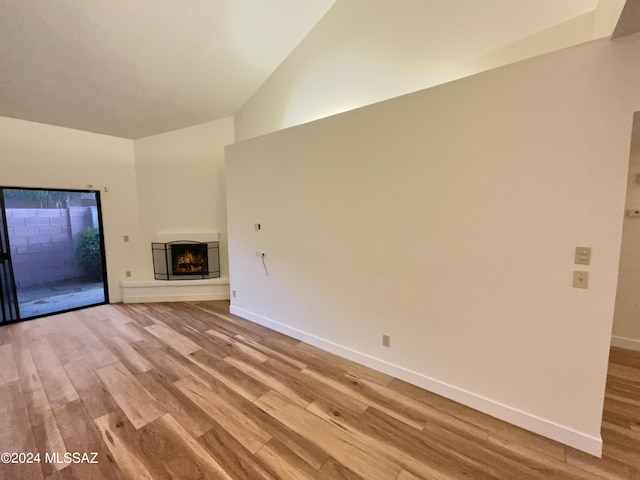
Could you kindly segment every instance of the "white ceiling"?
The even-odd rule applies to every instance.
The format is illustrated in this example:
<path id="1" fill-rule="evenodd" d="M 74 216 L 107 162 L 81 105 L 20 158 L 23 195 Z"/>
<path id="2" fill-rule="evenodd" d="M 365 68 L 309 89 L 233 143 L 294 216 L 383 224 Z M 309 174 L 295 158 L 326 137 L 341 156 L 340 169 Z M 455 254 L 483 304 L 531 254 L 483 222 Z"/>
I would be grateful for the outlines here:
<path id="1" fill-rule="evenodd" d="M 138 138 L 233 115 L 307 34 L 336 0 L 0 0 L 0 115 L 127 138 Z"/>
<path id="2" fill-rule="evenodd" d="M 235 114 L 312 29 L 337 0 L 0 0 L 0 115 L 133 139 L 195 125 Z M 517 40 L 519 33 L 518 9 L 500 8 L 501 23 Z M 574 9 L 576 2 L 588 9 L 607 0 L 557 0 Z M 426 32 L 443 20 L 435 14 L 422 18 Z M 448 29 L 454 33 L 439 36 L 438 43 L 452 42 L 457 29 Z M 488 7 L 505 4 L 492 0 L 482 0 Z M 461 10 L 460 21 L 482 21 L 465 17 Z"/>

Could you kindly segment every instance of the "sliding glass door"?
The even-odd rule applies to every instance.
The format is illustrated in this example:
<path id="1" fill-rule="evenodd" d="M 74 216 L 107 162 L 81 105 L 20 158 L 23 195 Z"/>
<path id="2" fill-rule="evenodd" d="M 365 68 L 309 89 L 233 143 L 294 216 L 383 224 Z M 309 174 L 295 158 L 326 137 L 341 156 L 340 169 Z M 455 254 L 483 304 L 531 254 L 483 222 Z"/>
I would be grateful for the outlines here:
<path id="1" fill-rule="evenodd" d="M 6 312 L 0 320 L 4 323 L 21 320 L 107 303 L 108 299 L 99 192 L 89 191 L 0 187 L 0 200 L 2 209 L 3 253 L 5 268 L 0 267 L 0 288 L 4 294 L 14 292 L 11 296 L 3 295 Z"/>

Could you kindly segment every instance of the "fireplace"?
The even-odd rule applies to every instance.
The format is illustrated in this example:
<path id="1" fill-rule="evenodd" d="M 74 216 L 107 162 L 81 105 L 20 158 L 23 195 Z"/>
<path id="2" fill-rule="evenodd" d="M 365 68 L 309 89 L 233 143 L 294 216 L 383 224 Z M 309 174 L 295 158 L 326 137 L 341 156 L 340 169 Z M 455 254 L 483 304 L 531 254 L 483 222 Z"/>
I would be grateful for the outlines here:
<path id="1" fill-rule="evenodd" d="M 207 259 L 208 255 L 206 244 L 197 243 L 199 244 L 175 244 L 171 246 L 171 256 L 173 271 L 173 275 L 179 275 L 206 274 L 208 265 Z"/>
<path id="2" fill-rule="evenodd" d="M 219 242 L 173 241 L 175 242 L 162 243 L 156 242 L 152 243 L 152 250 L 154 266 L 154 277 L 158 280 L 172 280 L 216 278 L 220 277 L 219 250 Z"/>

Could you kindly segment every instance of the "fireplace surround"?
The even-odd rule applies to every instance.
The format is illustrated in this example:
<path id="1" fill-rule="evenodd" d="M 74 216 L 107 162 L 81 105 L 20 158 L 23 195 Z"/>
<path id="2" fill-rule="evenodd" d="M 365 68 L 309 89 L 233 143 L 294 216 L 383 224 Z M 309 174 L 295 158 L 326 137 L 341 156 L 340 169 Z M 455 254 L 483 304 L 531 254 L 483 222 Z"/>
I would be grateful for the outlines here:
<path id="1" fill-rule="evenodd" d="M 154 270 L 154 279 L 159 280 L 185 280 L 219 278 L 220 276 L 219 245 L 218 241 L 202 242 L 183 240 L 164 242 L 152 242 L 152 251 Z"/>
<path id="2" fill-rule="evenodd" d="M 230 283 L 228 275 L 221 272 L 214 278 L 203 278 L 200 274 L 191 278 L 187 275 L 178 276 L 174 281 L 162 279 L 155 279 L 154 277 L 128 278 L 120 280 L 122 299 L 123 303 L 195 301 L 230 300 Z M 207 243 L 220 241 L 220 234 L 216 232 L 205 231 L 187 232 L 158 232 L 152 241 L 159 243 L 169 243 L 189 239 L 191 243 Z M 221 250 L 220 255 L 224 255 L 224 244 L 221 240 L 219 245 Z M 213 257 L 218 258 L 218 253 Z"/>

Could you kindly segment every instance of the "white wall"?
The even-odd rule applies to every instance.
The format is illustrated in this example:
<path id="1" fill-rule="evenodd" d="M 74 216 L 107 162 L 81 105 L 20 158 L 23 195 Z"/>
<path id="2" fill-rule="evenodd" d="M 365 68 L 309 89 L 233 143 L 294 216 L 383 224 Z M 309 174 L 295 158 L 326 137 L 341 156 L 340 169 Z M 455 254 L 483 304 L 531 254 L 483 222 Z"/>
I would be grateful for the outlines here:
<path id="1" fill-rule="evenodd" d="M 108 194 L 102 188 L 101 197 L 110 301 L 115 302 L 120 300 L 119 280 L 123 278 L 126 270 L 134 269 L 139 260 L 139 245 L 136 241 L 138 215 L 133 143 L 129 140 L 3 117 L 0 117 L 0 186 L 73 189 L 87 189 L 88 184 L 109 188 Z M 123 243 L 123 235 L 132 235 L 132 243 Z"/>
<path id="2" fill-rule="evenodd" d="M 640 225 L 640 217 L 633 217 L 625 216 L 623 223 L 623 232 L 621 248 L 620 263 L 613 329 L 613 345 L 640 351 Z M 625 205 L 625 210 L 640 209 L 640 114 L 635 114 L 634 138 L 632 144 L 627 181 L 627 191 Z"/>
<path id="3" fill-rule="evenodd" d="M 120 280 L 126 280 L 125 271 L 131 271 L 134 279 L 153 279 L 153 272 L 150 245 L 157 233 L 206 232 L 220 232 L 221 275 L 228 275 L 226 223 L 226 200 L 224 170 L 224 146 L 234 141 L 233 119 L 229 118 L 133 141 L 54 126 L 0 117 L 0 186 L 84 189 L 90 184 L 102 189 L 101 195 L 110 302 L 121 301 Z M 129 235 L 130 242 L 124 243 L 124 235 Z"/>
<path id="4" fill-rule="evenodd" d="M 632 113 L 640 108 L 640 90 L 636 81 L 640 68 L 640 35 L 612 41 L 600 41 L 553 53 L 406 96 L 232 145 L 227 148 L 228 221 L 233 312 L 395 375 L 542 434 L 598 455 L 601 447 L 600 429 L 618 268 Z M 584 269 L 573 264 L 575 246 L 593 247 L 589 290 L 572 288 L 572 271 Z M 265 251 L 269 277 L 254 251 Z M 392 348 L 381 347 L 381 335 L 390 334 Z M 264 229 L 254 232 L 254 222 L 261 222 Z"/>
<path id="5" fill-rule="evenodd" d="M 614 30 L 617 24 L 623 9 L 627 0 L 599 0 L 596 10 L 595 25 L 595 38 L 610 36 Z"/>
<path id="6" fill-rule="evenodd" d="M 457 79 L 496 67 L 584 42 L 611 33 L 624 0 L 536 0 L 496 0 L 481 2 L 475 0 L 451 1 L 400 0 L 393 2 L 362 0 L 338 0 L 325 16 L 235 116 L 237 140 L 245 139 L 303 123 Z"/>
<path id="7" fill-rule="evenodd" d="M 220 236 L 221 275 L 228 275 L 226 223 L 226 199 L 224 165 L 224 147 L 234 141 L 233 118 L 223 119 L 134 141 L 140 222 L 140 241 L 145 245 L 142 268 L 132 273 L 134 279 L 153 279 L 153 266 L 151 256 L 151 245 L 157 233 L 185 233 L 218 232 Z"/>

